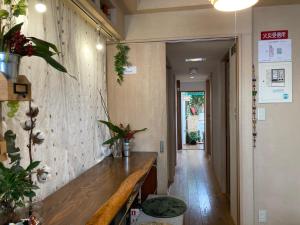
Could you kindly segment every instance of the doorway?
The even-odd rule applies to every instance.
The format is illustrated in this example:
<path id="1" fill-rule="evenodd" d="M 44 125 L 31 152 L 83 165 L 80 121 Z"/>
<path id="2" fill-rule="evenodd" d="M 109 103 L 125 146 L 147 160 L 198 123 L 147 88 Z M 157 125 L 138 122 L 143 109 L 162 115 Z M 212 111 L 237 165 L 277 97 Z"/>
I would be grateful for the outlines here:
<path id="1" fill-rule="evenodd" d="M 205 40 L 168 43 L 166 47 L 167 51 L 167 61 L 169 62 L 171 73 L 175 76 L 174 89 L 173 93 L 177 97 L 176 108 L 168 111 L 175 114 L 177 132 L 176 136 L 177 156 L 177 168 L 184 169 L 184 163 L 192 163 L 194 165 L 186 165 L 188 170 L 197 170 L 202 173 L 200 170 L 209 170 L 209 177 L 212 173 L 216 180 L 213 184 L 210 191 L 216 195 L 228 196 L 224 201 L 224 207 L 228 212 L 235 224 L 238 224 L 239 217 L 238 156 L 238 117 L 238 102 L 237 59 L 235 39 L 229 39 L 225 40 Z M 205 155 L 192 155 L 195 153 L 185 153 L 181 150 L 204 150 Z M 229 61 L 225 64 L 223 61 L 224 55 L 230 51 Z M 200 156 L 201 160 L 186 160 L 186 157 L 191 158 L 196 158 Z M 194 102 L 200 101 L 199 106 L 195 106 Z M 176 179 L 178 171 L 175 175 L 174 185 L 176 185 Z M 201 167 L 201 162 L 208 167 Z M 178 189 L 177 188 L 171 185 L 171 189 Z M 226 74 L 225 66 L 229 70 Z M 181 177 L 177 179 L 186 179 Z M 230 141 L 226 142 L 229 137 Z"/>
<path id="2" fill-rule="evenodd" d="M 204 150 L 205 144 L 205 91 L 185 91 L 181 93 L 181 126 L 182 150 Z"/>

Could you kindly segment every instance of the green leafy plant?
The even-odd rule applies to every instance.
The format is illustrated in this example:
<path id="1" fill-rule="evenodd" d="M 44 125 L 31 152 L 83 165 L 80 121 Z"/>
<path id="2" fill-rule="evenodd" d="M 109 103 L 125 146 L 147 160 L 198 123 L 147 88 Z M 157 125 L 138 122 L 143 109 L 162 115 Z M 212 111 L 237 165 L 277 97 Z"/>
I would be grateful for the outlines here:
<path id="1" fill-rule="evenodd" d="M 205 102 L 205 97 L 203 96 L 195 95 L 191 95 L 191 100 L 190 98 L 189 104 L 191 108 L 194 107 L 196 109 L 197 113 L 198 114 L 200 110 L 200 109 Z"/>
<path id="2" fill-rule="evenodd" d="M 109 129 L 112 133 L 112 137 L 103 143 L 103 145 L 107 144 L 111 146 L 117 141 L 121 139 L 125 141 L 125 142 L 129 142 L 133 137 L 134 139 L 134 135 L 137 133 L 147 130 L 147 128 L 145 128 L 138 130 L 131 130 L 130 125 L 124 126 L 121 123 L 120 126 L 114 125 L 113 123 L 106 121 L 101 120 L 98 122 L 105 124 Z"/>
<path id="3" fill-rule="evenodd" d="M 46 182 L 50 175 L 49 171 L 50 169 L 45 166 L 42 168 L 36 168 L 40 165 L 40 161 L 33 160 L 33 146 L 42 144 L 44 141 L 44 137 L 43 133 L 39 131 L 35 132 L 36 122 L 39 111 L 38 107 L 33 105 L 31 101 L 29 103 L 29 108 L 25 115 L 29 118 L 21 124 L 22 128 L 29 133 L 27 148 L 29 157 L 29 164 L 25 168 L 21 164 L 20 148 L 16 147 L 16 135 L 13 131 L 9 130 L 5 132 L 4 138 L 6 142 L 8 155 L 10 160 L 8 166 L 7 166 L 0 162 L 0 224 L 6 224 L 9 222 L 18 222 L 18 218 L 15 216 L 15 212 L 18 207 L 24 207 L 27 202 L 28 204 L 28 214 L 32 220 L 33 218 L 33 199 L 36 195 L 35 191 L 38 187 L 33 180 L 33 174 L 36 174 L 37 180 L 38 182 L 42 183 Z M 1 221 L 2 217 L 5 221 Z"/>
<path id="4" fill-rule="evenodd" d="M 13 118 L 18 111 L 20 106 L 19 101 L 9 101 L 8 100 L 7 105 L 9 109 L 9 112 L 7 114 L 8 117 Z"/>
<path id="5" fill-rule="evenodd" d="M 196 145 L 198 140 L 199 142 L 200 140 L 200 134 L 199 136 L 198 132 L 189 132 L 191 133 L 187 133 L 186 139 L 188 144 L 192 145 Z"/>
<path id="6" fill-rule="evenodd" d="M 115 60 L 114 64 L 115 66 L 115 70 L 117 74 L 118 78 L 117 77 L 117 82 L 121 85 L 124 79 L 124 77 L 125 67 L 130 65 L 130 63 L 128 61 L 128 53 L 130 49 L 129 46 L 119 43 L 116 47 L 118 51 L 116 55 L 114 56 Z"/>
<path id="7" fill-rule="evenodd" d="M 15 54 L 21 56 L 35 56 L 43 58 L 47 63 L 56 69 L 62 72 L 67 73 L 67 71 L 64 66 L 63 66 L 52 57 L 55 55 L 59 55 L 59 52 L 57 48 L 54 44 L 50 43 L 34 37 L 25 37 L 22 33 L 21 35 L 21 30 L 23 23 L 15 24 L 17 25 L 12 26 L 14 17 L 18 17 L 21 15 L 26 15 L 27 6 L 25 0 L 4 0 L 4 5 L 7 9 L 0 9 L 0 51 Z"/>
<path id="8" fill-rule="evenodd" d="M 24 207 L 26 202 L 31 198 L 35 197 L 35 190 L 39 188 L 34 184 L 31 179 L 32 174 L 35 173 L 35 169 L 39 166 L 40 162 L 38 161 L 33 161 L 24 169 L 20 164 L 21 158 L 20 153 L 20 149 L 15 146 L 16 135 L 9 129 L 5 134 L 5 138 L 7 145 L 8 155 L 10 159 L 10 164 L 6 167 L 4 164 L 0 162 L 0 212 L 5 220 L 4 223 L 9 222 L 17 222 L 18 218 L 16 217 L 15 212 L 16 208 L 20 207 Z"/>

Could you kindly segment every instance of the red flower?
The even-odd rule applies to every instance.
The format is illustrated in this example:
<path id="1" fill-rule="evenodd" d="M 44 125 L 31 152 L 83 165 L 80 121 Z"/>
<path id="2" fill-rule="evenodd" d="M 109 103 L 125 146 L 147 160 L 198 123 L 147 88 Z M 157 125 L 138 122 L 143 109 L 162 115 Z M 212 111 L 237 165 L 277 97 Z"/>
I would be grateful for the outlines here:
<path id="1" fill-rule="evenodd" d="M 125 140 L 129 141 L 130 140 L 133 138 L 134 138 L 134 132 L 129 131 L 126 135 L 125 138 Z"/>
<path id="2" fill-rule="evenodd" d="M 9 48 L 11 53 L 16 54 L 23 56 L 32 56 L 34 53 L 34 49 L 29 39 L 28 39 L 22 34 L 19 32 L 20 31 L 13 33 L 8 42 L 9 44 Z"/>

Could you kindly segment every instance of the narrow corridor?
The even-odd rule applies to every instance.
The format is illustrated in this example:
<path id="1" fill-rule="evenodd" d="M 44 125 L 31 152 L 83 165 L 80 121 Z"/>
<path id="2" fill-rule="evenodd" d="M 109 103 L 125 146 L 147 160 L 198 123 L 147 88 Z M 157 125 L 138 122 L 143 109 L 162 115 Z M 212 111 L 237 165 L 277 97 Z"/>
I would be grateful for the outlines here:
<path id="1" fill-rule="evenodd" d="M 221 193 L 218 187 L 217 182 L 211 167 L 209 159 L 205 155 L 204 151 L 184 151 L 178 151 L 176 173 L 174 182 L 170 188 L 170 195 L 178 196 L 180 198 L 186 201 L 188 209 L 184 217 L 184 225 L 233 225 L 228 208 L 230 208 L 226 200 L 225 195 Z"/>

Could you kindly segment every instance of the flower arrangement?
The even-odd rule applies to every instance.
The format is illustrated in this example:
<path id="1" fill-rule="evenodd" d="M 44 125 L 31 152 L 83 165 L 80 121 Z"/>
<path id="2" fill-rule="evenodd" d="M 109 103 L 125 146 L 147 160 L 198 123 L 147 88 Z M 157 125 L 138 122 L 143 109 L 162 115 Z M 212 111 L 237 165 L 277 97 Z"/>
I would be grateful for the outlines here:
<path id="1" fill-rule="evenodd" d="M 29 109 L 26 114 L 29 119 L 22 123 L 21 124 L 22 128 L 29 133 L 29 142 L 27 145 L 30 162 L 28 166 L 24 168 L 21 164 L 20 148 L 15 146 L 16 135 L 11 130 L 5 131 L 5 138 L 7 145 L 8 154 L 10 161 L 9 166 L 6 166 L 2 163 L 0 163 L 0 225 L 15 222 L 21 221 L 16 212 L 17 208 L 24 207 L 29 204 L 28 217 L 29 217 L 26 224 L 34 225 L 32 224 L 39 224 L 37 219 L 33 214 L 33 199 L 36 195 L 35 191 L 39 188 L 34 181 L 33 175 L 36 175 L 36 179 L 39 183 L 43 183 L 49 180 L 51 169 L 47 166 L 43 166 L 42 168 L 38 168 L 41 162 L 33 160 L 32 149 L 34 145 L 39 145 L 43 143 L 45 138 L 42 132 L 34 130 L 36 126 L 36 118 L 39 113 L 39 109 L 30 102 L 29 103 Z M 17 224 L 23 224 L 22 222 Z"/>
<path id="2" fill-rule="evenodd" d="M 22 15 L 26 15 L 27 7 L 25 0 L 4 0 L 4 7 L 7 9 L 0 9 L 0 52 L 10 53 L 17 55 L 21 57 L 26 56 L 35 56 L 43 58 L 46 62 L 56 69 L 62 72 L 67 72 L 64 66 L 63 66 L 52 57 L 59 54 L 57 47 L 53 44 L 34 37 L 27 37 L 22 34 L 21 29 L 24 23 L 20 23 L 13 26 L 11 25 L 14 23 L 13 19 Z"/>
<path id="3" fill-rule="evenodd" d="M 121 139 L 122 140 L 125 142 L 129 142 L 132 138 L 133 139 L 135 134 L 144 131 L 148 129 L 146 128 L 145 128 L 138 130 L 131 130 L 130 125 L 124 126 L 121 123 L 120 126 L 115 125 L 111 122 L 100 120 L 99 122 L 104 124 L 109 128 L 112 133 L 112 137 L 103 143 L 104 145 L 107 144 L 111 146 L 117 141 Z"/>

